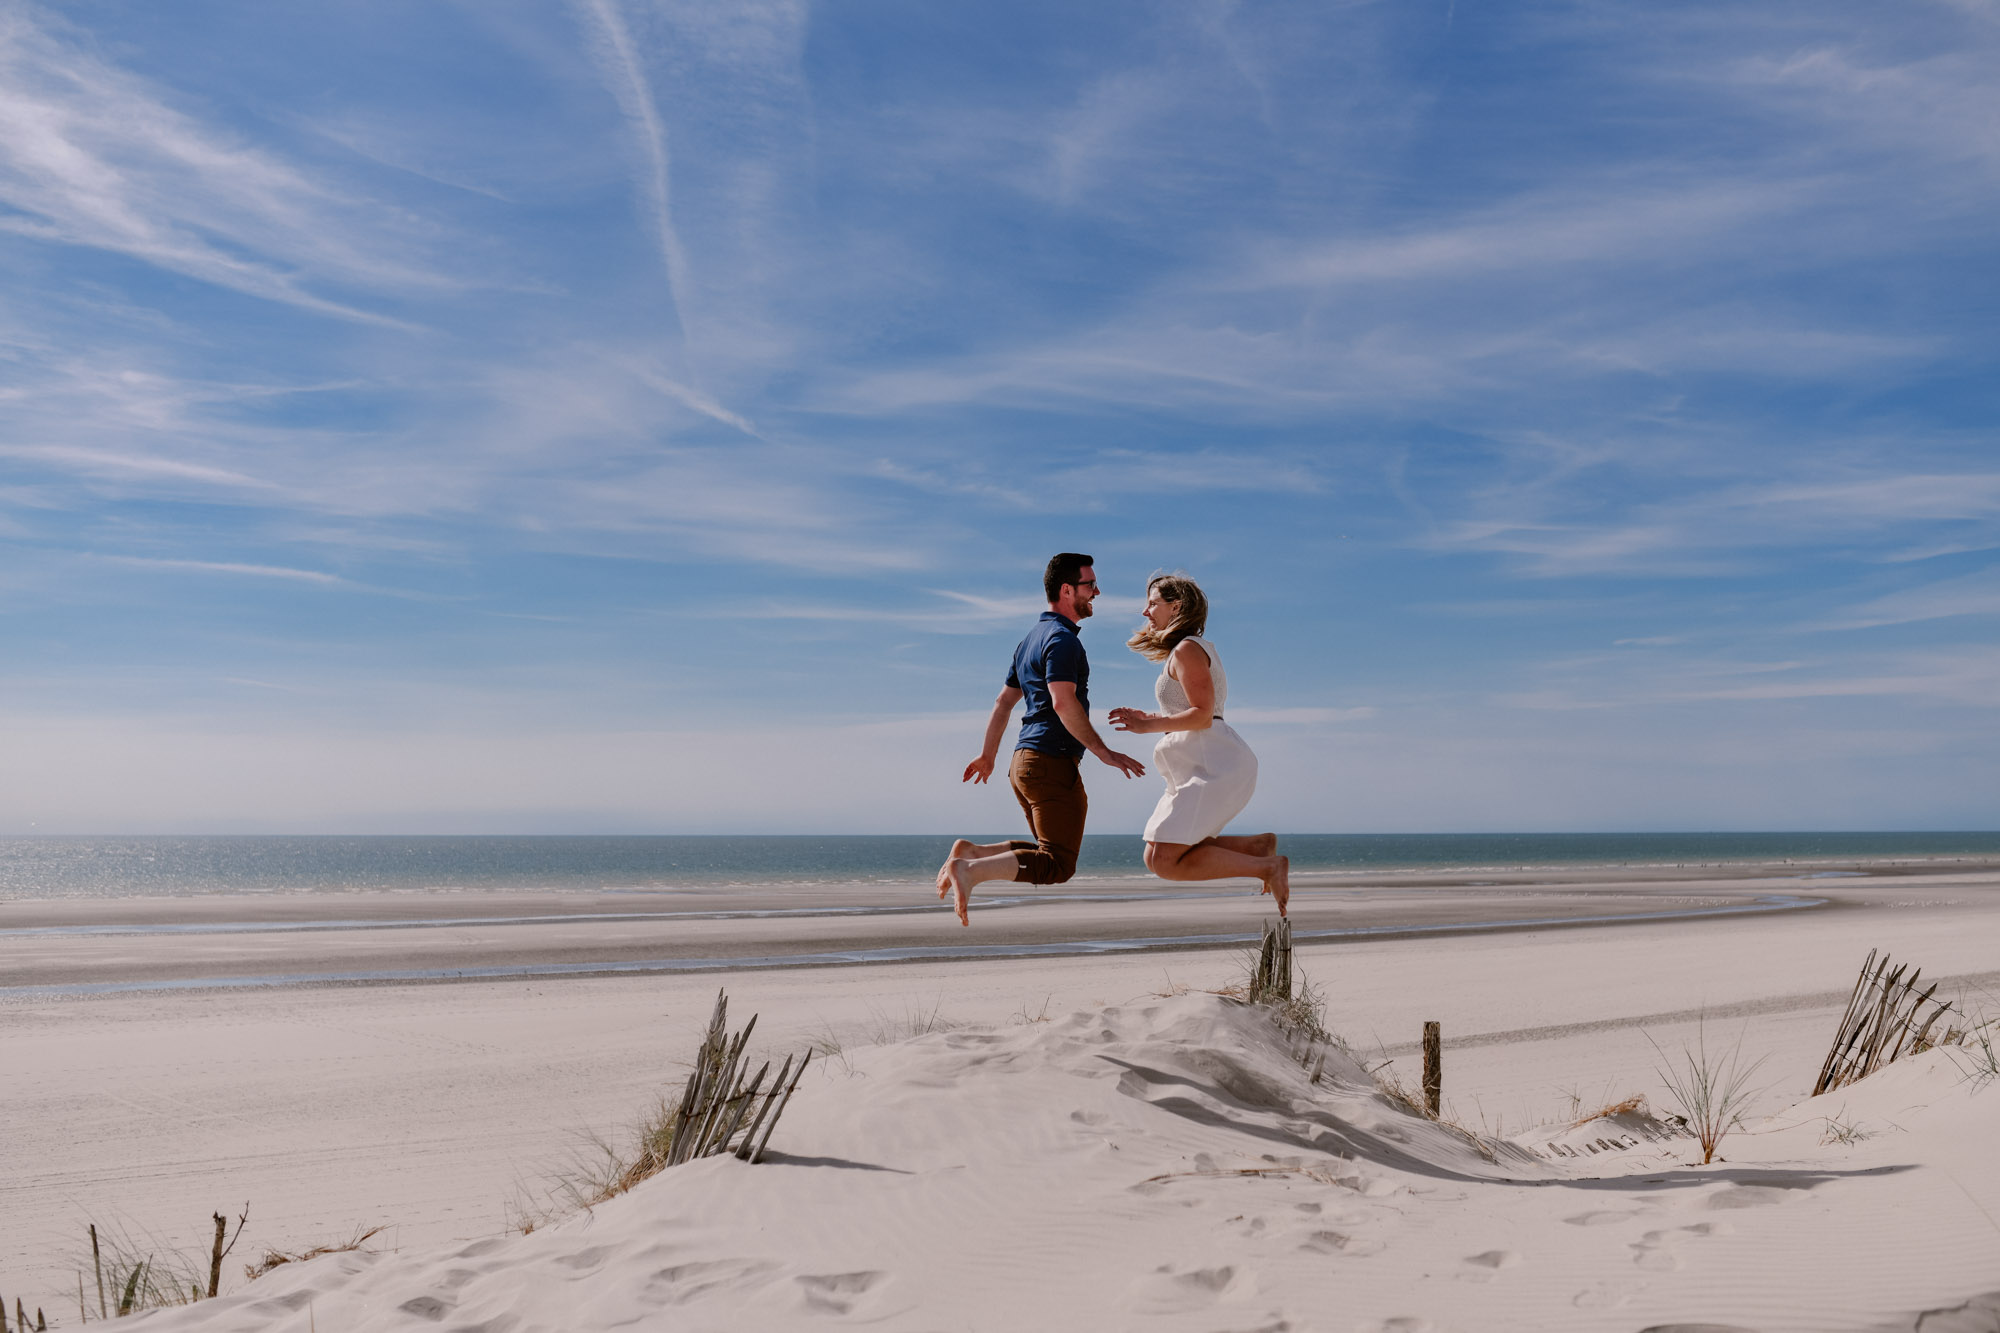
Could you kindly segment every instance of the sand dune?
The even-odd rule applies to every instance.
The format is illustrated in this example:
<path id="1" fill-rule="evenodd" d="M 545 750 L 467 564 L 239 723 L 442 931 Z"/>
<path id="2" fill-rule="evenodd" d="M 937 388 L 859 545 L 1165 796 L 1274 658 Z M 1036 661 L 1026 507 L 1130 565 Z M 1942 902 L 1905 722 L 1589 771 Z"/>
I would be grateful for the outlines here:
<path id="1" fill-rule="evenodd" d="M 1727 1164 L 1691 1169 L 1673 1141 L 1578 1162 L 1550 1161 L 1511 1141 L 1481 1142 L 1392 1106 L 1358 1063 L 1334 1051 L 1317 1085 L 1266 1012 L 1205 993 L 1071 1013 L 1057 1021 L 934 1033 L 844 1055 L 787 1119 L 782 1153 L 758 1167 L 721 1157 L 670 1170 L 620 1199 L 536 1232 L 400 1254 L 334 1255 L 272 1273 L 234 1297 L 149 1318 L 155 1330 L 477 1329 L 487 1333 L 628 1328 L 807 1330 L 840 1323 L 899 1329 L 1720 1329 L 1916 1328 L 1918 1315 L 2000 1288 L 2000 1234 L 1980 1212 L 2000 1204 L 2000 1150 L 1992 1133 L 2000 1094 L 1934 1051 L 1822 1102 L 1788 1108 Z M 1872 1137 L 1829 1145 L 1823 1127 L 1835 1115 Z"/>

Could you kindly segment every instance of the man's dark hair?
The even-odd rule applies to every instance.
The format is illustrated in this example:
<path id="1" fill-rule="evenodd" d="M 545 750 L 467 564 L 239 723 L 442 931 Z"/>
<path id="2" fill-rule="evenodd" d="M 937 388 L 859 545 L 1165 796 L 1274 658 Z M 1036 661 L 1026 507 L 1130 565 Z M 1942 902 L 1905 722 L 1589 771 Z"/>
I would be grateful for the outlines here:
<path id="1" fill-rule="evenodd" d="M 1069 552 L 1052 556 L 1046 567 L 1044 581 L 1046 600 L 1052 603 L 1058 600 L 1061 587 L 1066 584 L 1077 585 L 1081 569 L 1095 564 L 1091 555 Z"/>

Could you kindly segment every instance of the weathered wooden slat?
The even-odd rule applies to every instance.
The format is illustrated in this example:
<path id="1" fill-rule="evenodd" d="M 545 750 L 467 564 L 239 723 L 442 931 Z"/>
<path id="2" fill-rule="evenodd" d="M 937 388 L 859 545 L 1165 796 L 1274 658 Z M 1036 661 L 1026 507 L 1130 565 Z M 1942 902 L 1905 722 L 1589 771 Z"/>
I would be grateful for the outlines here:
<path id="1" fill-rule="evenodd" d="M 763 1096 L 761 1105 L 735 1153 L 739 1159 L 748 1160 L 759 1131 L 778 1097 L 780 1090 L 791 1070 L 792 1055 L 787 1055 L 767 1093 Z"/>
<path id="2" fill-rule="evenodd" d="M 1938 981 L 1919 992 L 1922 969 L 1892 964 L 1891 956 L 1870 949 L 1813 1090 L 1815 1096 L 1851 1084 L 1898 1060 L 1902 1055 L 1922 1049 L 1932 1027 L 1951 1007 L 1949 1002 L 1936 999 Z"/>
<path id="3" fill-rule="evenodd" d="M 718 1154 L 727 1151 L 730 1140 L 741 1125 L 751 1106 L 755 1101 L 760 1088 L 771 1067 L 768 1059 L 745 1088 L 740 1089 L 733 1100 L 735 1107 L 725 1126 L 707 1151 Z"/>
<path id="4" fill-rule="evenodd" d="M 763 1161 L 770 1137 L 811 1059 L 811 1051 L 808 1050 L 786 1088 L 763 1132 L 763 1137 L 749 1160 L 754 1164 Z"/>

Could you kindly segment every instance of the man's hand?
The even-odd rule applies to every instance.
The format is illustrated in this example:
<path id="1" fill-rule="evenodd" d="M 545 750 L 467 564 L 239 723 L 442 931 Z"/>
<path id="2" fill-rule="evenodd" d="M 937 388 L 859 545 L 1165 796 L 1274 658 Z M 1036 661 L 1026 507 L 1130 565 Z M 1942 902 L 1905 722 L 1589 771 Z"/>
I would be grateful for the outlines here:
<path id="1" fill-rule="evenodd" d="M 1153 730 L 1153 724 L 1159 720 L 1158 716 L 1140 709 L 1120 707 L 1109 710 L 1108 719 L 1115 730 L 1137 734 Z"/>
<path id="2" fill-rule="evenodd" d="M 995 759 L 1014 707 L 1022 699 L 1022 691 L 1016 687 L 1003 687 L 996 698 L 989 717 L 980 757 L 968 764 L 961 781 L 982 784 L 988 781 L 995 767 Z"/>
<path id="3" fill-rule="evenodd" d="M 1130 756 L 1104 748 L 1097 753 L 1097 757 L 1103 762 L 1119 770 L 1128 778 L 1144 775 L 1146 771 L 1143 764 Z"/>
<path id="4" fill-rule="evenodd" d="M 1073 682 L 1051 681 L 1049 685 L 1052 705 L 1065 727 L 1077 741 L 1106 764 L 1118 769 L 1128 777 L 1145 775 L 1145 766 L 1129 756 L 1108 749 L 1092 727 L 1083 704 L 1078 700 L 1076 686 Z"/>

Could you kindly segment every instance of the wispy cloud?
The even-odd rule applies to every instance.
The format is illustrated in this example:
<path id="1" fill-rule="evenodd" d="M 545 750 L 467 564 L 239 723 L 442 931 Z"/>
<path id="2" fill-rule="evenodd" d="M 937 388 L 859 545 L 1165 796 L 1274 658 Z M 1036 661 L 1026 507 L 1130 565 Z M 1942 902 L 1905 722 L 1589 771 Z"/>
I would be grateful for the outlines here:
<path id="1" fill-rule="evenodd" d="M 1824 627 L 1832 629 L 1861 629 L 1959 617 L 2000 615 L 2000 567 L 1990 567 L 1971 574 L 1871 599 L 1832 619 Z"/>
<path id="2" fill-rule="evenodd" d="M 1377 708 L 1366 706 L 1343 708 L 1317 707 L 1272 708 L 1232 707 L 1226 710 L 1227 721 L 1257 724 L 1286 725 L 1333 725 L 1372 718 L 1377 715 Z"/>
<path id="3" fill-rule="evenodd" d="M 730 426 L 749 436 L 758 437 L 758 431 L 747 419 L 728 410 L 707 396 L 686 385 L 645 367 L 635 367 L 633 372 L 646 383 L 675 400 L 714 420 Z"/>
<path id="4" fill-rule="evenodd" d="M 99 555 L 94 558 L 104 562 L 144 569 L 230 575 L 304 582 L 330 586 L 346 584 L 346 580 L 336 575 L 320 571 L 257 564 L 109 555 Z"/>
<path id="5" fill-rule="evenodd" d="M 1889 697 L 1984 709 L 2000 708 L 2000 658 L 1987 651 L 1936 651 L 1891 655 L 1879 671 L 1834 670 L 1779 677 L 1746 684 L 1690 689 L 1666 696 L 1686 702 L 1721 701 L 1767 701 L 1842 698 Z"/>
<path id="6" fill-rule="evenodd" d="M 234 488 L 271 489 L 272 483 L 232 470 L 174 459 L 141 454 L 119 453 L 72 446 L 0 446 L 0 457 L 10 457 L 42 463 L 57 469 L 92 475 L 152 477 L 199 482 Z"/>
<path id="7" fill-rule="evenodd" d="M 944 634 L 983 632 L 1003 623 L 1030 623 L 1047 608 L 1043 600 L 1031 597 L 996 597 L 932 588 L 929 595 L 946 599 L 947 604 L 922 607 L 899 606 L 891 607 L 843 605 L 831 603 L 770 603 L 732 607 L 709 614 L 726 618 L 893 624 Z"/>
<path id="8" fill-rule="evenodd" d="M 579 0 L 579 6 L 593 33 L 592 52 L 605 76 L 606 84 L 627 119 L 644 166 L 640 177 L 648 215 L 668 278 L 676 325 L 683 336 L 688 334 L 684 295 L 690 290 L 688 259 L 674 224 L 668 134 L 617 0 Z"/>
<path id="9" fill-rule="evenodd" d="M 1100 184 L 1099 161 L 1131 149 L 1134 133 L 1174 99 L 1171 83 L 1162 71 L 1128 70 L 1098 78 L 1087 87 L 1072 108 L 1061 117 L 1050 141 L 1050 171 L 1055 199 L 1066 205 Z"/>
<path id="10" fill-rule="evenodd" d="M 1814 45 L 1781 58 L 1749 58 L 1725 69 L 1744 88 L 1782 99 L 1794 109 L 1822 117 L 1856 145 L 2000 172 L 2000 89 L 1995 89 L 1988 54 L 1976 48 L 1899 60 L 1859 45 Z"/>
<path id="11" fill-rule="evenodd" d="M 1633 187 L 1607 180 L 1606 188 L 1523 198 L 1478 217 L 1386 235 L 1359 234 L 1289 246 L 1273 245 L 1255 262 L 1218 280 L 1218 286 L 1234 290 L 1291 290 L 1363 283 L 1404 283 L 1494 275 L 1514 280 L 1541 270 L 1630 261 L 1641 256 L 1655 263 L 1713 251 L 1717 238 L 1740 239 L 1747 223 L 1767 221 L 1806 208 L 1819 191 L 1804 183 L 1691 181 L 1669 188 Z"/>
<path id="12" fill-rule="evenodd" d="M 434 271 L 390 258 L 384 237 L 339 193 L 270 154 L 207 128 L 137 78 L 106 63 L 25 4 L 0 12 L 0 201 L 13 211 L 0 216 L 0 229 L 47 242 L 113 251 L 225 288 L 340 318 L 387 324 L 399 321 L 313 290 L 314 281 L 436 288 L 445 284 Z"/>
<path id="13" fill-rule="evenodd" d="M 2000 538 L 2000 472 L 1911 473 L 1886 458 L 1824 469 L 1831 474 L 1815 480 L 1751 481 L 1724 476 L 1675 479 L 1673 497 L 1623 506 L 1614 517 L 1590 523 L 1573 518 L 1575 489 L 1601 485 L 1604 465 L 1627 466 L 1615 453 L 1573 476 L 1553 472 L 1546 484 L 1507 486 L 1490 495 L 1469 497 L 1472 506 L 1500 513 L 1442 522 L 1428 539 L 1441 549 L 1478 549 L 1519 558 L 1519 572 L 1541 577 L 1612 573 L 1719 574 L 1742 570 L 1747 562 L 1777 551 L 1807 547 L 1883 550 L 1882 559 L 1904 558 L 1911 534 L 1922 531 L 1934 543 L 1938 523 L 1958 524 L 1962 534 L 1993 534 L 1948 545 L 1947 549 L 1982 549 Z M 1742 468 L 1745 462 L 1718 461 L 1717 467 Z"/>

